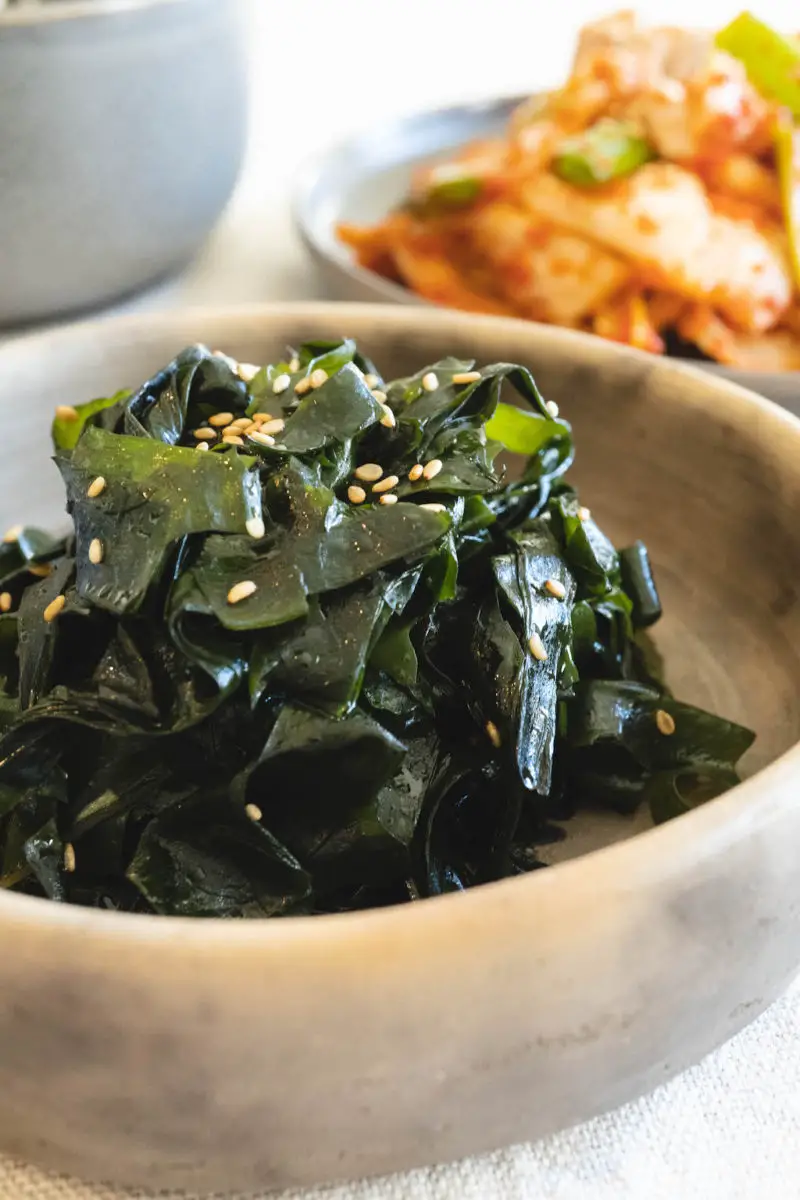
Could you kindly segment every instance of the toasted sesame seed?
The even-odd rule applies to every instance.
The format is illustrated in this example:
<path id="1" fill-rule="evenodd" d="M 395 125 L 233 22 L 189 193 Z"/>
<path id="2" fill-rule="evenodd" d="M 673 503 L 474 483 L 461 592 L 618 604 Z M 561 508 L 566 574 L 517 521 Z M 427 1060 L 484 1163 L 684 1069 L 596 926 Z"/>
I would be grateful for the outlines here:
<path id="1" fill-rule="evenodd" d="M 388 428 L 394 428 L 396 425 L 396 419 L 394 413 L 389 407 L 384 405 L 382 406 L 383 414 L 380 420 L 381 425 Z"/>
<path id="2" fill-rule="evenodd" d="M 12 543 L 17 542 L 19 537 L 23 531 L 23 527 L 20 523 L 9 528 L 3 536 L 3 541 L 6 543 Z"/>
<path id="3" fill-rule="evenodd" d="M 227 425 L 234 421 L 234 414 L 230 412 L 220 412 L 211 416 L 208 422 L 209 426 L 218 427 L 228 426 Z"/>
<path id="4" fill-rule="evenodd" d="M 56 407 L 55 414 L 57 419 L 65 421 L 71 421 L 79 419 L 79 414 L 77 410 L 74 406 L 66 405 L 59 405 Z"/>
<path id="5" fill-rule="evenodd" d="M 423 503 L 418 506 L 419 508 L 438 513 L 442 513 L 447 511 L 446 506 L 440 503 L 430 502 L 432 503 Z"/>
<path id="6" fill-rule="evenodd" d="M 328 372 L 321 368 L 319 368 L 314 370 L 308 378 L 309 385 L 312 389 L 316 389 L 322 386 L 329 378 Z"/>
<path id="7" fill-rule="evenodd" d="M 500 748 L 502 743 L 500 733 L 496 725 L 492 720 L 486 721 L 485 730 L 490 741 L 495 748 Z"/>
<path id="8" fill-rule="evenodd" d="M 43 612 L 43 618 L 48 623 L 52 622 L 60 613 L 64 607 L 66 602 L 65 596 L 62 593 L 53 599 L 46 607 Z"/>
<path id="9" fill-rule="evenodd" d="M 296 394 L 301 396 L 307 393 L 311 388 L 310 378 L 304 377 L 299 380 L 295 385 L 294 390 Z"/>
<path id="10" fill-rule="evenodd" d="M 231 424 L 225 427 L 221 432 L 223 438 L 227 436 L 239 436 L 239 428 Z"/>
<path id="11" fill-rule="evenodd" d="M 252 423 L 252 418 L 244 416 L 236 419 L 230 422 L 231 426 L 236 429 L 240 429 L 245 428 Z"/>
<path id="12" fill-rule="evenodd" d="M 242 380 L 247 383 L 251 382 L 260 371 L 260 367 L 255 364 L 244 362 L 239 362 L 236 369 L 237 373 Z"/>
<path id="13" fill-rule="evenodd" d="M 10 612 L 13 602 L 11 593 L 5 591 L 0 594 L 0 612 L 5 613 Z"/>
<path id="14" fill-rule="evenodd" d="M 549 415 L 554 419 L 559 416 L 559 407 L 557 403 L 551 400 L 545 403 L 545 407 Z"/>
<path id="15" fill-rule="evenodd" d="M 206 441 L 201 441 L 197 443 L 195 448 L 200 451 L 209 451 L 209 443 Z"/>
<path id="16" fill-rule="evenodd" d="M 534 658 L 540 661 L 547 661 L 548 654 L 541 637 L 538 632 L 534 631 L 531 635 L 528 641 L 529 648 Z"/>
<path id="17" fill-rule="evenodd" d="M 39 578 L 48 578 L 52 572 L 52 566 L 48 563 L 29 563 L 27 569 L 29 573 Z"/>
<path id="18" fill-rule="evenodd" d="M 261 423 L 260 432 L 271 435 L 281 433 L 285 428 L 285 421 L 281 418 L 275 418 Z"/>
<path id="19" fill-rule="evenodd" d="M 481 371 L 468 371 L 454 374 L 451 379 L 452 384 L 464 385 L 479 381 L 481 378 Z"/>
<path id="20" fill-rule="evenodd" d="M 564 599 L 566 596 L 566 588 L 561 581 L 554 579 L 547 579 L 544 585 L 546 591 L 552 596 L 558 599 Z"/>
<path id="21" fill-rule="evenodd" d="M 383 469 L 379 464 L 368 462 L 357 467 L 354 472 L 356 478 L 363 481 L 369 482 L 373 482 L 380 479 L 383 474 Z"/>
<path id="22" fill-rule="evenodd" d="M 433 372 L 428 372 L 423 377 L 421 381 L 421 385 L 424 390 L 431 392 L 436 390 L 440 384 L 437 375 Z"/>
<path id="23" fill-rule="evenodd" d="M 277 395 L 286 391 L 291 386 L 291 379 L 289 375 L 285 373 L 282 373 L 273 380 L 272 387 L 273 393 Z"/>
<path id="24" fill-rule="evenodd" d="M 88 556 L 91 563 L 97 565 L 103 561 L 104 555 L 104 547 L 102 542 L 98 537 L 91 540 L 88 551 Z"/>
<path id="25" fill-rule="evenodd" d="M 368 373 L 364 376 L 365 382 L 370 389 L 373 389 L 378 387 L 381 381 L 379 377 L 373 373 Z"/>
<path id="26" fill-rule="evenodd" d="M 394 493 L 388 493 L 380 496 L 379 503 L 383 505 L 392 505 L 398 502 L 398 496 Z"/>
<path id="27" fill-rule="evenodd" d="M 210 440 L 216 437 L 216 431 L 212 428 L 208 426 L 195 429 L 193 433 L 194 438 L 198 440 Z"/>
<path id="28" fill-rule="evenodd" d="M 671 714 L 661 708 L 655 711 L 655 720 L 658 731 L 667 737 L 675 733 L 676 727 L 675 721 Z"/>
<path id="29" fill-rule="evenodd" d="M 415 482 L 421 478 L 423 474 L 423 464 L 416 463 L 410 470 L 408 474 L 409 481 Z"/>
<path id="30" fill-rule="evenodd" d="M 300 363 L 298 357 L 293 357 L 288 364 L 290 373 L 296 373 L 300 368 Z"/>
<path id="31" fill-rule="evenodd" d="M 96 498 L 106 489 L 106 479 L 102 476 L 97 476 L 91 483 L 88 488 L 86 494 L 88 498 Z"/>
<path id="32" fill-rule="evenodd" d="M 356 485 L 352 485 L 348 488 L 347 493 L 348 499 L 354 504 L 358 505 L 363 503 L 366 499 L 366 493 L 364 489 Z"/>
<path id="33" fill-rule="evenodd" d="M 262 432 L 258 429 L 250 430 L 247 436 L 256 443 L 265 446 L 275 446 L 275 439 L 269 435 Z"/>
<path id="34" fill-rule="evenodd" d="M 272 414 L 268 412 L 255 412 L 252 417 L 253 421 L 259 424 L 267 421 L 272 419 Z"/>
<path id="35" fill-rule="evenodd" d="M 76 869 L 76 855 L 74 847 L 71 842 L 65 842 L 63 852 L 63 860 L 64 870 L 68 873 L 74 873 Z"/>
<path id="36" fill-rule="evenodd" d="M 431 480 L 437 476 L 441 471 L 443 467 L 442 461 L 438 459 L 432 459 L 425 464 L 422 474 L 426 480 Z"/>
<path id="37" fill-rule="evenodd" d="M 380 403 L 385 403 L 387 399 L 387 396 L 385 392 L 376 388 L 371 390 L 373 397 Z"/>
<path id="38" fill-rule="evenodd" d="M 223 444 L 230 445 L 241 446 L 245 445 L 243 438 L 238 433 L 225 434 L 222 439 Z"/>
<path id="39" fill-rule="evenodd" d="M 387 492 L 399 484 L 399 477 L 395 475 L 389 475 L 382 479 L 378 482 L 374 483 L 371 489 L 373 493 L 382 493 Z"/>
<path id="40" fill-rule="evenodd" d="M 587 507 L 582 506 L 578 508 L 577 514 L 580 521 L 584 522 L 590 519 L 591 515 L 591 510 Z"/>
<path id="41" fill-rule="evenodd" d="M 244 810 L 247 816 L 251 821 L 256 822 L 261 821 L 263 814 L 259 806 L 253 803 L 247 803 Z"/>
<path id="42" fill-rule="evenodd" d="M 250 537 L 257 539 L 263 538 L 265 534 L 265 524 L 261 516 L 255 516 L 248 519 L 245 524 L 246 530 Z"/>
<path id="43" fill-rule="evenodd" d="M 237 583 L 231 588 L 227 594 L 227 602 L 232 605 L 238 603 L 254 594 L 257 589 L 256 582 L 249 580 L 244 580 Z"/>

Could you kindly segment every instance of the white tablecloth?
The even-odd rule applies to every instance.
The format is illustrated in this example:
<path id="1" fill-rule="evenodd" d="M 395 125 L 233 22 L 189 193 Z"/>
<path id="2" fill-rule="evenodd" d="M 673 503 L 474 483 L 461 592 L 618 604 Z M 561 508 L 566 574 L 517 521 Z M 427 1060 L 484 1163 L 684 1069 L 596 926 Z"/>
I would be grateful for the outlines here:
<path id="1" fill-rule="evenodd" d="M 124 306 L 127 311 L 315 296 L 316 282 L 292 229 L 289 210 L 290 183 L 305 156 L 373 121 L 431 105 L 537 88 L 555 82 L 566 68 L 575 29 L 582 21 L 613 7 L 613 1 L 570 0 L 557 4 L 525 0 L 382 0 L 295 0 L 281 5 L 265 0 L 244 0 L 253 80 L 253 119 L 247 164 L 236 197 L 205 250 L 184 276 Z M 396 1177 L 283 1196 L 283 1200 L 510 1200 L 789 1200 L 800 1196 L 800 985 L 742 1034 L 691 1071 L 638 1102 L 558 1136 L 477 1159 Z M 1 1200 L 123 1200 L 116 1190 L 53 1178 L 33 1168 L 0 1159 Z M 678 23 L 720 24 L 741 6 L 721 0 L 669 0 L 669 4 L 652 1 L 636 5 L 647 17 Z M 758 0 L 758 14 L 789 29 L 800 27 L 795 0 Z"/>

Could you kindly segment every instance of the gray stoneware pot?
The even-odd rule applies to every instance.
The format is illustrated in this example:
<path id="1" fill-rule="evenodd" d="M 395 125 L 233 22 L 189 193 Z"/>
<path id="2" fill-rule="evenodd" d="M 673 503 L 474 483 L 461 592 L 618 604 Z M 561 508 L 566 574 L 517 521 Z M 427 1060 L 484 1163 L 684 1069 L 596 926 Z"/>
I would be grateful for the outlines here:
<path id="1" fill-rule="evenodd" d="M 756 1016 L 790 980 L 800 962 L 800 600 L 800 420 L 725 380 L 565 330 L 415 307 L 306 304 L 156 315 L 99 322 L 18 340 L 0 348 L 0 401 L 4 413 L 0 523 L 58 521 L 64 493 L 46 441 L 53 408 L 141 381 L 188 343 L 200 340 L 250 362 L 266 361 L 304 338 L 352 335 L 391 377 L 447 354 L 527 363 L 576 430 L 576 479 L 602 526 L 623 544 L 640 535 L 651 549 L 665 608 L 655 636 L 676 694 L 751 725 L 758 734 L 740 787 L 667 825 L 640 833 L 623 817 L 599 831 L 583 816 L 570 831 L 571 851 L 624 838 L 547 870 L 410 905 L 342 915 L 254 921 L 192 920 L 94 911 L 0 891 L 0 1149 L 81 1175 L 155 1188 L 232 1189 L 291 1186 L 442 1161 L 553 1131 L 630 1100 L 698 1060 Z"/>
<path id="2" fill-rule="evenodd" d="M 0 9 L 0 318 L 0 325 L 29 321 L 103 304 L 137 289 L 178 268 L 193 255 L 218 218 L 233 189 L 243 153 L 246 122 L 246 92 L 237 15 L 232 0 L 55 0 Z"/>

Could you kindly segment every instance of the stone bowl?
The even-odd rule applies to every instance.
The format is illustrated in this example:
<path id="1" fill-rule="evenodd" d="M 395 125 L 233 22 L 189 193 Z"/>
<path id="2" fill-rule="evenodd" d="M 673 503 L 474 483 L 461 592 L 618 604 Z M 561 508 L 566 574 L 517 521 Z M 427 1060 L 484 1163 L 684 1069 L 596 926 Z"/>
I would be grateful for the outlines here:
<path id="1" fill-rule="evenodd" d="M 698 1060 L 756 1016 L 788 984 L 800 962 L 800 601 L 800 420 L 729 382 L 568 331 L 493 318 L 389 306 L 305 304 L 151 315 L 84 325 L 18 340 L 0 348 L 0 399 L 5 413 L 0 521 L 59 521 L 61 485 L 49 458 L 46 432 L 52 408 L 137 382 L 197 339 L 254 362 L 308 336 L 354 335 L 388 373 L 404 373 L 445 353 L 526 362 L 575 427 L 578 482 L 605 529 L 623 542 L 640 535 L 651 547 L 667 614 L 656 630 L 669 681 L 681 695 L 756 728 L 745 782 L 722 798 L 652 831 L 628 821 L 577 823 L 570 844 L 581 856 L 530 875 L 406 906 L 347 915 L 246 922 L 197 921 L 84 910 L 8 893 L 0 895 L 0 1150 L 59 1170 L 151 1188 L 242 1189 L 296 1186 L 442 1161 L 549 1133 L 634 1098 Z"/>
<path id="2" fill-rule="evenodd" d="M 234 0 L 58 0 L 0 9 L 0 109 L 6 116 L 0 127 L 0 325 L 19 324 L 105 304 L 177 270 L 193 256 L 219 217 L 232 191 L 243 155 L 246 129 L 245 70 Z"/>

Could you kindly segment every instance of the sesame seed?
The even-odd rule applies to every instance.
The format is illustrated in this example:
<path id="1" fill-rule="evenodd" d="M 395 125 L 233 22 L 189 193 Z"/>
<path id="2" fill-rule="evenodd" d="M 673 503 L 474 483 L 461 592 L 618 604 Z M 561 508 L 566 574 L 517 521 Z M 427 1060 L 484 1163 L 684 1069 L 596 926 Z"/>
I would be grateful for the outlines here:
<path id="1" fill-rule="evenodd" d="M 433 512 L 442 513 L 447 511 L 445 505 L 438 503 L 423 503 L 417 507 Z"/>
<path id="2" fill-rule="evenodd" d="M 295 385 L 294 390 L 296 394 L 301 396 L 307 393 L 311 388 L 311 384 L 308 377 L 303 377 Z"/>
<path id="3" fill-rule="evenodd" d="M 551 400 L 545 403 L 545 407 L 549 415 L 554 419 L 558 417 L 559 413 L 559 407 L 557 403 Z"/>
<path id="4" fill-rule="evenodd" d="M 379 501 L 380 504 L 389 506 L 398 502 L 398 496 L 394 493 L 388 493 L 380 496 Z"/>
<path id="5" fill-rule="evenodd" d="M 56 407 L 55 414 L 57 419 L 65 421 L 73 421 L 79 419 L 79 414 L 74 406 L 66 405 L 60 405 Z"/>
<path id="6" fill-rule="evenodd" d="M 275 418 L 261 423 L 260 432 L 267 434 L 280 434 L 285 428 L 285 421 L 281 418 Z"/>
<path id="7" fill-rule="evenodd" d="M 206 441 L 198 442 L 195 448 L 200 451 L 209 451 L 209 443 Z"/>
<path id="8" fill-rule="evenodd" d="M 381 381 L 379 377 L 373 373 L 368 373 L 364 376 L 365 382 L 370 389 L 373 389 L 378 387 Z"/>
<path id="9" fill-rule="evenodd" d="M 262 516 L 255 516 L 248 519 L 245 524 L 246 530 L 250 537 L 257 539 L 263 538 L 265 534 L 265 525 Z"/>
<path id="10" fill-rule="evenodd" d="M 263 815 L 262 811 L 255 803 L 248 803 L 245 807 L 244 811 L 249 819 L 254 822 L 257 822 L 261 820 Z"/>
<path id="11" fill-rule="evenodd" d="M 48 623 L 52 622 L 60 613 L 64 607 L 66 602 L 65 596 L 62 593 L 53 599 L 45 608 L 43 614 L 44 620 Z"/>
<path id="12" fill-rule="evenodd" d="M 469 371 L 467 372 L 457 373 L 453 375 L 451 381 L 453 384 L 462 385 L 468 384 L 479 381 L 481 378 L 481 371 Z"/>
<path id="13" fill-rule="evenodd" d="M 658 731 L 667 737 L 675 733 L 676 726 L 675 721 L 671 714 L 661 708 L 655 711 L 655 720 Z"/>
<path id="14" fill-rule="evenodd" d="M 272 386 L 272 390 L 274 394 L 279 395 L 286 391 L 291 386 L 291 377 L 287 374 L 284 373 L 277 376 L 274 380 Z"/>
<path id="15" fill-rule="evenodd" d="M 12 543 L 17 542 L 19 537 L 23 531 L 23 526 L 20 524 L 10 527 L 3 536 L 3 541 L 6 543 Z"/>
<path id="16" fill-rule="evenodd" d="M 39 578 L 48 578 L 52 572 L 52 566 L 48 563 L 30 563 L 27 568 L 28 572 Z"/>
<path id="17" fill-rule="evenodd" d="M 234 414 L 230 412 L 220 412 L 211 416 L 208 422 L 209 426 L 218 427 L 228 426 L 234 419 Z"/>
<path id="18" fill-rule="evenodd" d="M 533 632 L 528 641 L 529 648 L 533 657 L 539 661 L 547 661 L 548 654 L 541 637 L 538 632 Z"/>
<path id="19" fill-rule="evenodd" d="M 422 388 L 426 391 L 433 392 L 439 387 L 439 381 L 437 375 L 433 372 L 428 372 L 423 377 L 421 381 Z"/>
<path id="20" fill-rule="evenodd" d="M 312 389 L 316 389 L 322 386 L 329 378 L 328 373 L 324 369 L 318 368 L 312 372 L 308 379 L 309 385 Z"/>
<path id="21" fill-rule="evenodd" d="M 74 847 L 72 843 L 68 842 L 64 844 L 63 857 L 64 870 L 68 873 L 74 873 L 76 869 L 76 855 Z"/>
<path id="22" fill-rule="evenodd" d="M 243 438 L 237 434 L 225 434 L 222 439 L 223 444 L 230 445 L 241 446 L 245 445 Z"/>
<path id="23" fill-rule="evenodd" d="M 438 459 L 434 459 L 427 462 L 423 469 L 422 476 L 427 480 L 431 480 L 437 476 L 441 471 L 443 467 L 442 461 Z"/>
<path id="24" fill-rule="evenodd" d="M 252 432 L 258 431 L 259 427 L 259 423 L 253 421 L 249 421 L 247 425 L 242 427 L 241 431 L 243 435 L 248 435 Z"/>
<path id="25" fill-rule="evenodd" d="M 357 467 L 354 472 L 356 478 L 363 481 L 369 482 L 373 482 L 380 479 L 383 474 L 383 468 L 378 464 L 368 462 Z"/>
<path id="26" fill-rule="evenodd" d="M 245 416 L 245 417 L 238 418 L 230 423 L 234 428 L 239 429 L 245 428 L 251 424 L 252 422 L 251 418 Z"/>
<path id="27" fill-rule="evenodd" d="M 409 481 L 415 482 L 421 478 L 423 474 L 423 464 L 416 463 L 410 470 L 408 474 Z"/>
<path id="28" fill-rule="evenodd" d="M 399 477 L 395 475 L 389 475 L 382 479 L 378 482 L 374 483 L 371 489 L 373 493 L 382 493 L 387 492 L 399 484 Z"/>
<path id="29" fill-rule="evenodd" d="M 237 366 L 237 373 L 242 380 L 247 383 L 251 382 L 259 372 L 260 368 L 257 364 L 241 362 Z"/>
<path id="30" fill-rule="evenodd" d="M 193 434 L 194 438 L 198 440 L 209 440 L 215 438 L 216 434 L 215 430 L 212 428 L 207 426 L 194 429 Z"/>
<path id="31" fill-rule="evenodd" d="M 356 485 L 352 485 L 348 487 L 347 494 L 348 498 L 354 505 L 362 504 L 366 499 L 366 493 L 364 489 Z"/>
<path id="32" fill-rule="evenodd" d="M 244 580 L 235 584 L 229 591 L 227 595 L 227 602 L 232 605 L 238 603 L 254 594 L 257 589 L 256 583 L 250 580 Z"/>
<path id="33" fill-rule="evenodd" d="M 387 399 L 387 395 L 384 391 L 377 389 L 372 389 L 372 394 L 375 399 L 380 403 L 385 403 Z"/>
<path id="34" fill-rule="evenodd" d="M 300 363 L 298 357 L 293 357 L 288 364 L 290 372 L 295 373 L 300 369 Z"/>
<path id="35" fill-rule="evenodd" d="M 239 436 L 239 428 L 231 424 L 225 427 L 222 431 L 222 437 L 231 436 Z"/>
<path id="36" fill-rule="evenodd" d="M 566 589 L 564 585 L 561 581 L 554 579 L 547 579 L 544 585 L 546 591 L 552 596 L 560 600 L 565 598 L 566 594 Z"/>
<path id="37" fill-rule="evenodd" d="M 584 522 L 590 519 L 591 515 L 591 510 L 587 507 L 582 506 L 578 508 L 577 515 L 580 521 Z"/>
<path id="38" fill-rule="evenodd" d="M 5 591 L 0 594 L 0 612 L 5 613 L 10 612 L 12 605 L 12 598 L 11 593 Z"/>
<path id="39" fill-rule="evenodd" d="M 500 748 L 501 744 L 501 738 L 500 733 L 495 723 L 490 720 L 486 722 L 485 729 L 487 735 L 490 741 L 495 748 Z"/>
<path id="40" fill-rule="evenodd" d="M 396 419 L 392 410 L 386 406 L 382 406 L 383 411 L 383 415 L 380 420 L 381 425 L 388 428 L 394 428 L 396 425 Z"/>
<path id="41" fill-rule="evenodd" d="M 90 543 L 88 551 L 88 556 L 91 563 L 97 565 L 103 561 L 104 555 L 104 547 L 102 541 L 98 538 L 94 538 Z"/>
<path id="42" fill-rule="evenodd" d="M 266 446 L 275 446 L 275 439 L 269 435 L 262 432 L 258 429 L 255 429 L 248 432 L 248 436 L 250 439 L 258 444 Z"/>
<path id="43" fill-rule="evenodd" d="M 106 479 L 102 476 L 98 476 L 92 481 L 87 490 L 86 494 L 88 498 L 96 498 L 106 489 Z"/>
<path id="44" fill-rule="evenodd" d="M 257 412 L 253 414 L 253 421 L 260 424 L 267 421 L 272 419 L 272 414 L 268 412 Z"/>

